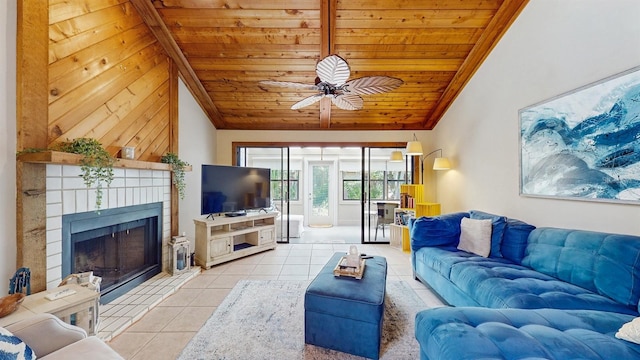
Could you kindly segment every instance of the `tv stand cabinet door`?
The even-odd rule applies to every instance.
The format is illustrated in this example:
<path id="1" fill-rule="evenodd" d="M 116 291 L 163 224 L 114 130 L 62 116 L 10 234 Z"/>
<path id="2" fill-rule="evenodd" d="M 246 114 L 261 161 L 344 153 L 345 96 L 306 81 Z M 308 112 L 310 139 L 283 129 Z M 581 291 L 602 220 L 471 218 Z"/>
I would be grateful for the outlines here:
<path id="1" fill-rule="evenodd" d="M 216 238 L 211 240 L 209 246 L 209 261 L 216 260 L 217 257 L 225 255 L 232 253 L 231 252 L 232 237 L 223 237 L 221 238 Z"/>
<path id="2" fill-rule="evenodd" d="M 271 227 L 267 229 L 263 229 L 259 230 L 259 244 L 262 245 L 275 243 L 275 227 Z"/>

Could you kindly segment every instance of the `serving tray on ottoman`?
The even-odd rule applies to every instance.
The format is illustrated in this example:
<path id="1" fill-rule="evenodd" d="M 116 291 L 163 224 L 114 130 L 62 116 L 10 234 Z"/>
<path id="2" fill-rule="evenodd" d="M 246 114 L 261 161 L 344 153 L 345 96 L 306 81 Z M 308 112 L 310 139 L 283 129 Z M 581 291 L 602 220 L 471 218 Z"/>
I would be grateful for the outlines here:
<path id="1" fill-rule="evenodd" d="M 365 259 L 360 259 L 358 267 L 347 266 L 346 264 L 347 260 L 347 256 L 342 256 L 340 260 L 339 260 L 334 268 L 333 272 L 334 276 L 345 276 L 352 277 L 359 280 L 363 277 L 365 266 Z"/>
<path id="2" fill-rule="evenodd" d="M 386 257 L 374 256 L 366 260 L 364 275 L 360 280 L 350 277 L 334 276 L 333 270 L 345 253 L 335 253 L 309 285 L 305 293 L 305 343 L 378 360 L 380 350 L 385 300 L 387 266 Z"/>

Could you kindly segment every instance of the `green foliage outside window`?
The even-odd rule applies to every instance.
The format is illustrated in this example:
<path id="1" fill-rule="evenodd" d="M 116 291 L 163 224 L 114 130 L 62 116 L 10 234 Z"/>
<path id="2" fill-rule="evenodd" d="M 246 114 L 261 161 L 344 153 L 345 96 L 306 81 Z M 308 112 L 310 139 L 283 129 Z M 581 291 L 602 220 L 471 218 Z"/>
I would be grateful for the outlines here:
<path id="1" fill-rule="evenodd" d="M 329 203 L 329 173 L 328 175 L 329 166 L 315 166 L 312 175 L 312 190 L 313 194 L 312 201 L 312 211 L 314 215 L 320 216 L 324 216 L 328 215 Z"/>
<path id="2" fill-rule="evenodd" d="M 271 197 L 273 201 L 278 201 L 283 200 L 284 193 L 286 193 L 287 183 L 286 172 L 279 170 L 275 170 L 271 169 L 271 180 L 270 184 L 271 188 Z M 289 172 L 289 195 L 290 201 L 299 201 L 299 170 L 293 170 Z"/>
<path id="3" fill-rule="evenodd" d="M 375 171 L 371 173 L 368 189 L 370 193 L 369 199 L 374 200 L 399 200 L 400 196 L 400 185 L 405 183 L 405 179 L 404 172 L 394 171 Z M 362 189 L 361 172 L 357 171 L 342 171 L 343 200 L 360 200 L 362 197 Z"/>

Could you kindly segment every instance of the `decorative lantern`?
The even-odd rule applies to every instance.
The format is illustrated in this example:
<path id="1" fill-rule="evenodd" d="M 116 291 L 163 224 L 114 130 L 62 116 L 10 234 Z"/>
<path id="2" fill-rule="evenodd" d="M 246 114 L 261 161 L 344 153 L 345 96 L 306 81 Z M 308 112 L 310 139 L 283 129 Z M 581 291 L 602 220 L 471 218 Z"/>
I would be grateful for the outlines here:
<path id="1" fill-rule="evenodd" d="M 190 270 L 191 258 L 190 245 L 190 241 L 183 235 L 181 236 L 176 236 L 171 238 L 170 245 L 172 248 L 172 275 L 177 275 Z"/>

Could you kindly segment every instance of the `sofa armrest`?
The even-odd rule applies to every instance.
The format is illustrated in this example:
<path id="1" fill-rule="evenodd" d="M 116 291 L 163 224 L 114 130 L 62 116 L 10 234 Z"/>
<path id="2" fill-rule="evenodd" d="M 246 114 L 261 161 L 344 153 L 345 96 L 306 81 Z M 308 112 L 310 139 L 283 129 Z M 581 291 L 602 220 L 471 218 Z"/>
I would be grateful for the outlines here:
<path id="1" fill-rule="evenodd" d="M 67 324 L 52 314 L 42 313 L 5 327 L 11 332 L 29 346 L 39 358 L 57 350 L 87 337 L 87 333 L 82 328 Z"/>
<path id="2" fill-rule="evenodd" d="M 421 217 L 417 219 L 410 219 L 409 228 L 410 228 L 411 250 L 415 251 L 423 247 L 431 246 L 448 247 L 455 247 L 459 244 L 460 231 L 460 225 L 462 218 L 469 217 L 469 213 L 465 212 L 458 212 L 439 216 L 427 217 Z"/>

